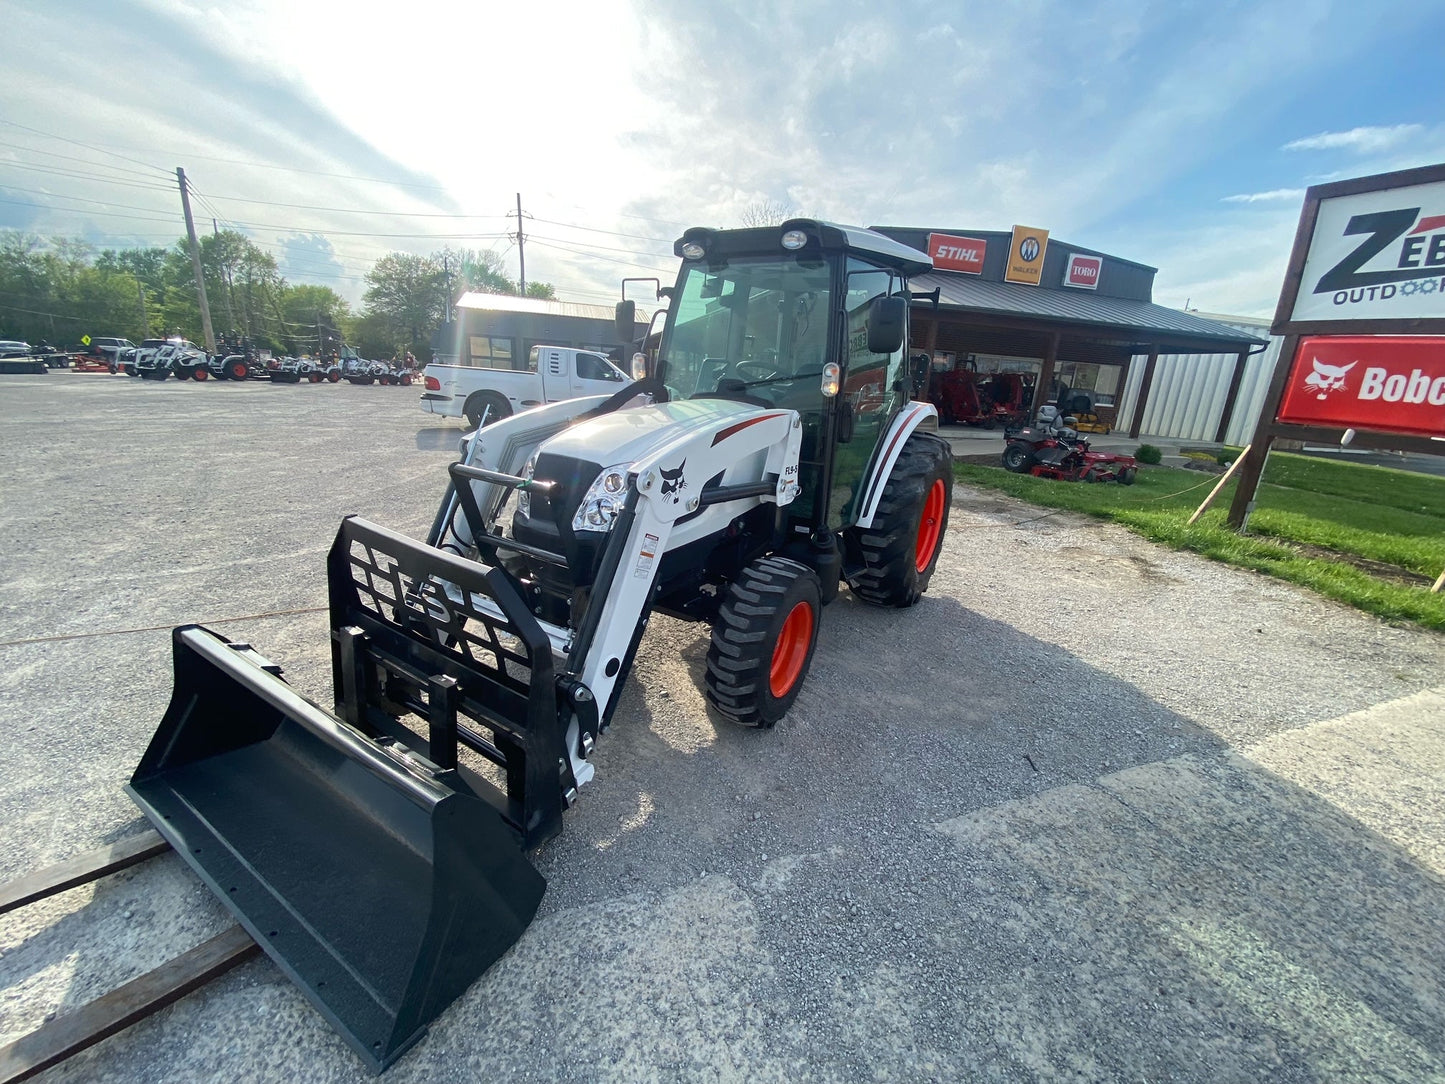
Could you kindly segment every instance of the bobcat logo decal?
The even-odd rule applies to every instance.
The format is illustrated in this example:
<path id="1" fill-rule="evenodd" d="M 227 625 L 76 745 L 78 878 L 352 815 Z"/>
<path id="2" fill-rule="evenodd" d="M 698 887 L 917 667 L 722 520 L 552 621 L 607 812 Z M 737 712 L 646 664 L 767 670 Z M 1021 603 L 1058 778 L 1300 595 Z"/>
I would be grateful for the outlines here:
<path id="1" fill-rule="evenodd" d="M 1353 362 L 1343 366 L 1329 365 L 1312 358 L 1313 372 L 1305 377 L 1304 384 L 1318 393 L 1316 399 L 1325 400 L 1331 392 L 1344 389 L 1346 375 L 1358 362 Z"/>
<path id="2" fill-rule="evenodd" d="M 685 458 L 675 469 L 660 469 L 661 480 L 660 495 L 664 497 L 671 496 L 674 504 L 681 500 L 679 493 L 688 485 L 683 477 L 686 462 Z"/>

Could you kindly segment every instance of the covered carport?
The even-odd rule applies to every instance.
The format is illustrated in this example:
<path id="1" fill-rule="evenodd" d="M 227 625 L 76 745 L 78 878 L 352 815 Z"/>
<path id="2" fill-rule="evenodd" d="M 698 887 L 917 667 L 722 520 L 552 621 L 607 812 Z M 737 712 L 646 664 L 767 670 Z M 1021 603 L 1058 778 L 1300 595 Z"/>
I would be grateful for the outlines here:
<path id="1" fill-rule="evenodd" d="M 1235 359 L 1229 388 L 1215 431 L 1215 441 L 1222 441 L 1234 410 L 1249 353 L 1267 343 L 1234 327 L 1152 303 L 1155 268 L 1051 239 L 1039 248 L 1042 268 L 1036 285 L 1005 281 L 1012 234 L 993 231 L 884 227 L 872 229 L 929 253 L 958 250 L 940 248 L 940 238 L 974 241 L 974 271 L 947 270 L 948 259 L 934 261 L 945 266 L 909 281 L 913 294 L 912 347 L 930 354 L 978 359 L 981 372 L 988 364 L 1036 373 L 1031 410 L 1048 401 L 1059 382 L 1109 398 L 1122 395 L 1132 358 L 1143 355 L 1145 368 L 1130 419 L 1113 418 L 1111 424 L 1138 438 L 1159 356 L 1171 354 L 1233 354 Z M 1089 286 L 1068 285 L 1079 265 L 1093 268 Z"/>

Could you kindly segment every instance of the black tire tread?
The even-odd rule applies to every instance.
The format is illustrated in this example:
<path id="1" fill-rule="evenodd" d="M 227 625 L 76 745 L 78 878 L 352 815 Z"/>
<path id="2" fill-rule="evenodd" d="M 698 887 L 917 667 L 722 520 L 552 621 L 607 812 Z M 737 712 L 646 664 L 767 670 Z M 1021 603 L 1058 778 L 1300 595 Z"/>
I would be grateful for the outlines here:
<path id="1" fill-rule="evenodd" d="M 952 447 L 937 434 L 916 432 L 910 435 L 892 469 L 870 528 L 854 528 L 855 538 L 864 565 L 847 576 L 853 594 L 869 604 L 900 608 L 914 605 L 926 590 L 946 535 L 952 488 Z M 928 490 L 935 478 L 943 477 L 951 495 L 945 503 L 943 522 L 933 563 L 921 574 L 916 568 L 916 542 L 918 522 Z"/>
<path id="2" fill-rule="evenodd" d="M 758 728 L 771 728 L 786 711 L 806 677 L 810 657 L 789 696 L 783 699 L 783 708 L 772 719 L 764 708 L 766 690 L 759 685 L 767 680 L 772 660 L 771 650 L 761 650 L 768 640 L 769 628 L 786 596 L 798 581 L 812 577 L 815 610 L 820 609 L 816 572 L 791 558 L 763 557 L 746 566 L 726 591 L 713 627 L 705 678 L 705 699 L 723 716 L 741 725 Z"/>

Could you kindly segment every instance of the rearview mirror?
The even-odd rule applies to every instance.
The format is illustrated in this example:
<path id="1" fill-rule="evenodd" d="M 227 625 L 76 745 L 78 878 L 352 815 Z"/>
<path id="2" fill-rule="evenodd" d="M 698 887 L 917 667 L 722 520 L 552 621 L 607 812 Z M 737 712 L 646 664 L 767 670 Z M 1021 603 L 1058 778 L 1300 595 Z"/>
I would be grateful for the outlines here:
<path id="1" fill-rule="evenodd" d="M 876 297 L 870 305 L 868 320 L 868 338 L 867 343 L 869 352 L 879 354 L 892 354 L 902 347 L 906 328 L 907 312 L 907 299 L 898 296 Z"/>
<path id="2" fill-rule="evenodd" d="M 615 334 L 618 340 L 622 343 L 630 345 L 635 341 L 635 303 L 630 300 L 624 300 L 617 303 L 615 310 Z"/>

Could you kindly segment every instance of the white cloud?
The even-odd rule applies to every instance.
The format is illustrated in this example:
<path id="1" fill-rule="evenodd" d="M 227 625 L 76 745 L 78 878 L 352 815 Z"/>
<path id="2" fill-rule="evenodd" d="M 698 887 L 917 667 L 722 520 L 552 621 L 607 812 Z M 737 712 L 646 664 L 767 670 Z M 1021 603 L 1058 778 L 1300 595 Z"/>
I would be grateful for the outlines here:
<path id="1" fill-rule="evenodd" d="M 1393 147 L 1410 138 L 1424 132 L 1424 125 L 1408 123 L 1388 126 L 1357 127 L 1346 131 L 1326 132 L 1288 142 L 1281 148 L 1287 151 L 1348 149 L 1361 153 L 1373 153 Z"/>
<path id="2" fill-rule="evenodd" d="M 1303 199 L 1306 190 L 1298 188 L 1283 188 L 1253 193 L 1231 195 L 1222 198 L 1222 202 L 1233 203 L 1242 203 L 1275 202 L 1294 201 Z"/>

